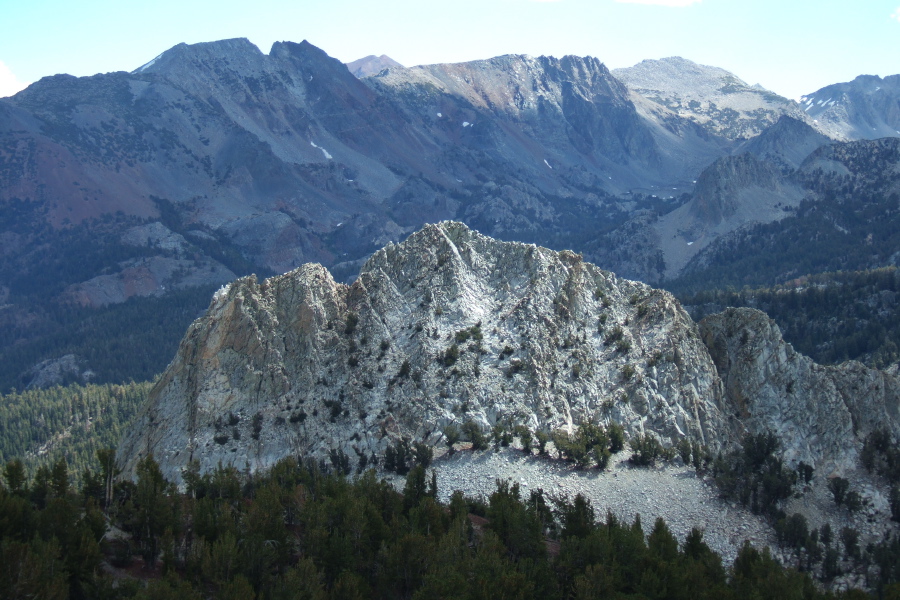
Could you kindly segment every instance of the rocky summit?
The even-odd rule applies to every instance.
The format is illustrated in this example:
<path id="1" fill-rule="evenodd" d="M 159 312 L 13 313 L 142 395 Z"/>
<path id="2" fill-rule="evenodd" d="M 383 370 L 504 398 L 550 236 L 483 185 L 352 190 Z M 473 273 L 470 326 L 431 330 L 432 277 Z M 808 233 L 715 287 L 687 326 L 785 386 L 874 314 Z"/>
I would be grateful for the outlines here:
<path id="1" fill-rule="evenodd" d="M 755 137 L 786 115 L 812 122 L 797 104 L 757 85 L 749 85 L 732 73 L 717 67 L 701 65 L 680 57 L 670 57 L 659 60 L 645 60 L 631 67 L 617 69 L 612 73 L 633 91 L 646 99 L 698 124 L 711 133 L 733 140 Z"/>
<path id="2" fill-rule="evenodd" d="M 685 436 L 717 449 L 731 446 L 744 431 L 773 430 L 779 434 L 789 459 L 840 470 L 854 462 L 862 438 L 877 424 L 898 431 L 897 414 L 900 386 L 895 377 L 854 364 L 824 369 L 794 352 L 771 321 L 758 311 L 737 308 L 695 324 L 671 294 L 622 278 L 588 263 L 571 251 L 557 252 L 529 244 L 495 241 L 454 221 L 426 226 L 398 245 L 391 244 L 371 256 L 353 285 L 338 284 L 324 267 L 312 263 L 260 283 L 251 275 L 218 290 L 205 314 L 189 328 L 175 357 L 117 451 L 125 476 L 133 476 L 137 461 L 152 452 L 166 476 L 177 481 L 191 460 L 204 472 L 222 464 L 262 471 L 287 455 L 326 456 L 337 450 L 365 464 L 380 460 L 389 446 L 402 439 L 443 447 L 447 425 L 471 422 L 484 430 L 503 422 L 545 432 L 586 423 L 621 423 L 629 435 L 648 433 L 670 444 Z"/>

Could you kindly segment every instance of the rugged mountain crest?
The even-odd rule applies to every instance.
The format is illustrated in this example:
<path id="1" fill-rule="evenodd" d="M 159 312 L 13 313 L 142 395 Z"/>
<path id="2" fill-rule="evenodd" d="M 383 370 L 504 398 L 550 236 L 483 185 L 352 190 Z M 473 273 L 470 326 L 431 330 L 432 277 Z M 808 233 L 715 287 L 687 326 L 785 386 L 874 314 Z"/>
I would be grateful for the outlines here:
<path id="1" fill-rule="evenodd" d="M 555 227 L 558 235 L 573 235 L 562 213 L 573 212 L 587 230 L 585 215 L 600 216 L 598 197 L 639 184 L 692 178 L 718 149 L 675 135 L 661 151 L 648 124 L 636 113 L 625 89 L 596 58 L 511 56 L 464 64 L 401 69 L 361 82 L 344 65 L 309 43 L 277 42 L 266 55 L 244 38 L 173 47 L 131 73 L 110 73 L 82 79 L 63 75 L 45 78 L 0 104 L 0 202 L 24 202 L 31 212 L 29 231 L 48 223 L 58 229 L 121 213 L 126 219 L 114 236 L 146 219 L 156 219 L 181 236 L 191 229 L 265 272 L 283 272 L 309 261 L 340 265 L 343 278 L 354 272 L 367 254 L 429 222 L 453 216 L 511 238 L 530 239 Z M 480 188 L 489 184 L 503 188 L 495 194 Z M 123 297 L 120 291 L 110 290 L 109 299 Z"/>
<path id="2" fill-rule="evenodd" d="M 860 75 L 851 82 L 833 84 L 801 98 L 800 104 L 810 118 L 815 119 L 817 127 L 832 137 L 843 140 L 873 139 L 900 136 L 900 75 L 893 75 L 883 78 L 871 75 Z"/>
<path id="3" fill-rule="evenodd" d="M 818 148 L 830 144 L 834 141 L 818 131 L 805 122 L 785 115 L 780 118 L 776 123 L 739 147 L 739 153 L 748 152 L 762 159 L 768 160 L 778 166 L 784 171 L 790 171 L 798 168 L 805 158 Z"/>
<path id="4" fill-rule="evenodd" d="M 417 107 L 424 117 L 457 125 L 467 123 L 476 128 L 490 128 L 481 135 L 494 138 L 509 128 L 522 129 L 533 143 L 512 139 L 501 151 L 511 159 L 513 154 L 526 165 L 539 165 L 546 175 L 556 175 L 550 169 L 575 169 L 599 172 L 598 186 L 609 190 L 620 191 L 643 185 L 648 181 L 683 181 L 688 173 L 699 169 L 703 160 L 716 144 L 679 131 L 677 148 L 661 144 L 654 135 L 655 121 L 644 118 L 635 108 L 627 88 L 596 58 L 571 56 L 559 58 L 543 56 L 507 55 L 489 59 L 456 64 L 440 64 L 389 70 L 365 81 L 384 92 L 404 98 L 406 104 Z"/>
<path id="5" fill-rule="evenodd" d="M 618 278 L 585 262 L 576 254 L 489 239 L 453 222 L 427 226 L 398 246 L 391 245 L 373 255 L 352 287 L 335 283 L 325 269 L 313 264 L 259 284 L 252 278 L 242 279 L 216 294 L 207 314 L 190 327 L 176 358 L 153 391 L 150 404 L 124 442 L 119 454 L 127 473 L 146 452 L 153 452 L 168 476 L 176 477 L 189 460 L 198 459 L 205 470 L 221 461 L 263 469 L 290 452 L 325 455 L 334 447 L 352 456 L 381 456 L 389 443 L 401 437 L 441 444 L 443 427 L 471 420 L 484 429 L 505 420 L 537 429 L 569 428 L 584 421 L 623 423 L 630 433 L 648 430 L 670 440 L 686 434 L 717 447 L 727 426 L 717 403 L 722 391 L 694 324 L 670 294 Z M 256 419 L 260 422 L 259 440 L 251 437 Z"/>
<path id="6" fill-rule="evenodd" d="M 585 423 L 622 423 L 630 434 L 648 432 L 670 442 L 687 435 L 717 449 L 732 443 L 743 430 L 777 429 L 793 459 L 839 467 L 859 444 L 854 434 L 867 432 L 876 420 L 896 418 L 899 386 L 894 378 L 854 365 L 824 371 L 785 345 L 776 327 L 758 311 L 735 311 L 707 319 L 700 331 L 670 294 L 604 272 L 570 251 L 556 252 L 531 245 L 495 241 L 452 221 L 426 227 L 401 244 L 388 246 L 374 254 L 353 286 L 337 284 L 323 267 L 311 264 L 261 283 L 246 277 L 217 292 L 206 314 L 188 330 L 176 357 L 151 394 L 149 402 L 119 449 L 119 461 L 129 476 L 140 458 L 152 452 L 167 476 L 177 480 L 188 461 L 197 460 L 204 471 L 221 462 L 259 470 L 292 453 L 325 457 L 333 449 L 372 464 L 400 437 L 442 446 L 445 426 L 472 421 L 484 430 L 500 421 L 544 431 Z M 874 390 L 866 396 L 858 392 L 862 383 Z"/>

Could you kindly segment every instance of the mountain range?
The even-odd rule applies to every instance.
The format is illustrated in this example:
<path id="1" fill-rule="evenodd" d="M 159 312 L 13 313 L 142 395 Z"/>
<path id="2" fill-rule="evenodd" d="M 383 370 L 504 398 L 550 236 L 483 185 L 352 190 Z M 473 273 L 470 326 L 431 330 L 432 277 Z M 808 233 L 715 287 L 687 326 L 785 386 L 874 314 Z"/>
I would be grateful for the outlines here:
<path id="1" fill-rule="evenodd" d="M 746 83 L 725 71 L 673 57 L 611 72 L 597 58 L 509 55 L 475 62 L 403 68 L 386 57 L 362 59 L 349 68 L 309 43 L 278 42 L 266 55 L 245 39 L 175 46 L 134 71 L 79 78 L 63 75 L 47 77 L 0 103 L 0 299 L 8 332 L 2 341 L 10 363 L 1 387 L 28 385 L 35 363 L 84 351 L 60 333 L 77 314 L 80 331 L 99 330 L 121 314 L 127 302 L 151 302 L 164 314 L 166 299 L 193 297 L 194 317 L 213 288 L 251 271 L 267 277 L 312 261 L 327 266 L 339 281 L 351 281 L 372 251 L 402 239 L 426 223 L 455 218 L 493 237 L 574 249 L 605 268 L 649 282 L 671 281 L 708 263 L 719 241 L 755 225 L 783 221 L 807 201 L 841 192 L 846 169 L 832 159 L 808 159 L 817 149 L 832 147 L 890 132 L 896 124 L 897 91 L 893 78 L 863 78 L 809 95 L 801 105 Z M 890 197 L 893 183 L 874 178 L 867 191 Z M 853 153 L 879 155 L 881 145 L 856 141 Z M 102 380 L 113 375 L 81 359 L 78 373 L 93 372 Z M 161 370 L 160 358 L 148 357 L 142 375 Z M 166 333 L 166 355 L 171 356 L 177 339 Z M 136 339 L 148 327 L 144 322 L 128 335 Z"/>
<path id="2" fill-rule="evenodd" d="M 899 77 L 863 76 L 790 101 L 723 70 L 674 57 L 611 71 L 595 57 L 506 55 L 467 63 L 403 67 L 384 55 L 343 64 L 309 43 L 278 42 L 266 55 L 244 38 L 173 47 L 131 73 L 46 77 L 0 105 L 0 391 L 72 382 L 151 381 L 105 390 L 86 405 L 78 388 L 8 395 L 12 415 L 42 414 L 5 449 L 63 453 L 72 434 L 105 426 L 98 439 L 119 439 L 117 409 L 124 419 L 147 393 L 115 454 L 124 478 L 146 483 L 147 470 L 186 488 L 242 471 L 249 491 L 256 475 L 300 457 L 311 473 L 379 470 L 383 476 L 438 459 L 431 477 L 471 494 L 486 494 L 485 479 L 518 497 L 521 483 L 558 504 L 582 487 L 610 491 L 610 506 L 641 496 L 646 515 L 661 515 L 660 502 L 709 504 L 699 512 L 678 510 L 680 536 L 689 523 L 716 521 L 717 546 L 734 556 L 742 539 L 783 545 L 780 560 L 793 560 L 838 587 L 866 587 L 875 561 L 880 585 L 890 581 L 892 519 L 900 518 L 900 384 L 894 327 L 868 346 L 859 337 L 895 320 L 900 242 Z M 753 305 L 777 311 L 820 357 L 868 359 L 824 366 L 796 351 L 775 322 Z M 831 546 L 831 524 L 839 529 L 847 560 Z M 635 477 L 631 466 L 664 461 L 657 469 Z M 695 298 L 694 320 L 673 293 Z M 549 466 L 551 458 L 575 461 L 576 468 Z M 54 465 L 53 489 L 67 487 Z M 108 501 L 115 469 L 106 463 Z M 498 453 L 481 452 L 492 435 Z"/>

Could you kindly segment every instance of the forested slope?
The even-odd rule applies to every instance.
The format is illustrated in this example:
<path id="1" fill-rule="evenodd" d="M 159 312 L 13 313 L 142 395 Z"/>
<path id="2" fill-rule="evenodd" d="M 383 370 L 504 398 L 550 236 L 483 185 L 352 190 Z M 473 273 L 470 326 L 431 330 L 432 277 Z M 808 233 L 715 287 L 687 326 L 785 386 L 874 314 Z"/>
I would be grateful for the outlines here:
<path id="1" fill-rule="evenodd" d="M 267 476 L 247 478 L 231 467 L 188 477 L 188 490 L 181 494 L 165 481 L 152 457 L 142 461 L 136 482 L 119 483 L 109 499 L 103 486 L 106 473 L 96 473 L 78 495 L 67 486 L 64 463 L 31 483 L 6 465 L 7 486 L 0 487 L 0 515 L 15 515 L 12 519 L 0 518 L 0 587 L 14 598 L 279 599 L 406 598 L 511 599 L 597 598 L 612 597 L 727 600 L 733 598 L 815 599 L 833 597 L 818 590 L 809 575 L 781 567 L 768 553 L 745 545 L 731 568 L 703 542 L 703 533 L 695 529 L 681 545 L 662 519 L 643 526 L 638 515 L 632 523 L 621 522 L 611 515 L 602 521 L 581 495 L 572 500 L 554 499 L 539 489 L 525 495 L 518 485 L 501 482 L 487 500 L 474 500 L 455 493 L 448 506 L 440 504 L 422 466 L 410 470 L 402 495 L 371 471 L 354 480 L 290 458 L 280 463 Z M 125 534 L 102 540 L 107 515 Z M 852 591 L 838 598 L 856 598 L 860 592 Z"/>
<path id="2" fill-rule="evenodd" d="M 834 364 L 849 360 L 858 360 L 877 368 L 883 368 L 900 360 L 900 321 L 897 317 L 900 304 L 900 272 L 894 267 L 864 271 L 824 273 L 798 279 L 788 284 L 769 287 L 708 290 L 680 297 L 695 320 L 720 311 L 729 306 L 746 306 L 761 309 L 777 322 L 787 340 L 799 351 L 821 364 Z"/>
<path id="3" fill-rule="evenodd" d="M 149 382 L 122 385 L 111 384 L 83 386 L 75 384 L 65 387 L 56 387 L 44 390 L 32 390 L 0 396 L 0 464 L 15 459 L 21 459 L 28 472 L 33 472 L 40 466 L 50 466 L 64 457 L 75 480 L 79 482 L 85 468 L 96 468 L 95 455 L 97 449 L 117 447 L 122 431 L 145 400 L 153 384 Z"/>

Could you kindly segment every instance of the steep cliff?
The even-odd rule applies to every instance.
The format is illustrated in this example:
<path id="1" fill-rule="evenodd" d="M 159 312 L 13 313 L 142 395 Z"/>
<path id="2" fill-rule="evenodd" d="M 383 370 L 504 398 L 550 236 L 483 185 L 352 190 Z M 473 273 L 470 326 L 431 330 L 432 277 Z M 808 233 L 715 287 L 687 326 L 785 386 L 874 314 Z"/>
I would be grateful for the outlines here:
<path id="1" fill-rule="evenodd" d="M 688 435 L 715 447 L 730 436 L 718 403 L 723 394 L 715 369 L 693 323 L 671 295 L 602 271 L 572 252 L 557 252 L 526 244 L 497 242 L 452 222 L 426 226 L 400 245 L 391 245 L 373 255 L 352 287 L 336 283 L 322 266 L 310 265 L 261 283 L 246 277 L 217 293 L 206 315 L 191 325 L 176 357 L 152 393 L 152 399 L 120 448 L 120 459 L 129 474 L 140 457 L 152 451 L 169 477 L 176 477 L 189 460 L 198 459 L 205 470 L 221 462 L 262 469 L 289 453 L 326 455 L 333 447 L 353 456 L 379 456 L 395 438 L 416 438 L 437 446 L 447 425 L 472 420 L 484 429 L 504 420 L 544 431 L 585 422 L 621 422 L 630 433 L 652 431 L 669 440 Z"/>
<path id="2" fill-rule="evenodd" d="M 774 431 L 781 440 L 789 461 L 805 460 L 814 464 L 825 462 L 832 468 L 850 468 L 855 464 L 860 446 L 859 441 L 875 429 L 888 427 L 895 436 L 899 433 L 900 385 L 896 377 L 852 361 L 836 366 L 821 366 L 796 351 L 784 341 L 776 324 L 761 311 L 745 308 L 733 308 L 706 318 L 698 325 L 724 385 L 725 403 L 734 412 L 728 416 L 740 420 L 748 431 Z"/>
<path id="3" fill-rule="evenodd" d="M 650 432 L 669 444 L 686 435 L 716 449 L 730 445 L 745 431 L 777 431 L 791 459 L 841 466 L 853 461 L 860 437 L 879 423 L 895 427 L 900 386 L 894 377 L 853 364 L 826 369 L 795 353 L 782 339 L 777 327 L 759 311 L 736 310 L 706 319 L 699 330 L 671 294 L 620 278 L 585 262 L 575 253 L 493 240 L 454 222 L 427 226 L 402 243 L 375 252 L 351 287 L 335 282 L 325 268 L 312 264 L 260 283 L 249 276 L 217 292 L 206 314 L 189 328 L 176 357 L 151 394 L 150 401 L 119 448 L 119 461 L 129 476 L 140 458 L 152 452 L 168 477 L 178 480 L 188 461 L 197 460 L 204 471 L 220 463 L 262 470 L 290 453 L 326 457 L 332 449 L 367 462 L 382 456 L 389 444 L 403 437 L 441 446 L 446 425 L 472 421 L 484 430 L 497 423 L 522 424 L 533 430 L 569 429 L 583 422 L 621 423 L 629 434 Z"/>

